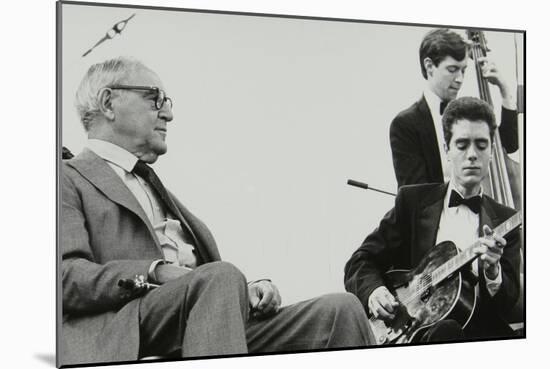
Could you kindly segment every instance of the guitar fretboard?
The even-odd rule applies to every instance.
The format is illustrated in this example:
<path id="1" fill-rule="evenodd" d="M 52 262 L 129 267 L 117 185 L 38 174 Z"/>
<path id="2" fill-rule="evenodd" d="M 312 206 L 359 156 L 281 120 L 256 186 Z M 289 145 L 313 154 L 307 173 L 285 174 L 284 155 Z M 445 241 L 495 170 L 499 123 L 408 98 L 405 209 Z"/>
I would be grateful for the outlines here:
<path id="1" fill-rule="evenodd" d="M 434 270 L 431 274 L 430 281 L 432 285 L 435 285 L 443 280 L 466 264 L 470 262 L 478 256 L 474 253 L 473 249 L 481 243 L 477 240 L 476 242 Z M 506 235 L 521 224 L 521 214 L 517 212 L 516 214 L 501 224 L 493 230 L 494 234 L 504 237 Z"/>

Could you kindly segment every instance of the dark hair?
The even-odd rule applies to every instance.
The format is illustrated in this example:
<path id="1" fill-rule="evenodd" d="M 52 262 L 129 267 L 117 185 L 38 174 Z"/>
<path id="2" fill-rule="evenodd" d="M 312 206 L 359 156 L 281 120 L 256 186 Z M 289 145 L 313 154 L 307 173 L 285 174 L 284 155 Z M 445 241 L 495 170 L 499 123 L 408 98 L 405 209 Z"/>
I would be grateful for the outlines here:
<path id="1" fill-rule="evenodd" d="M 451 101 L 445 110 L 442 118 L 445 143 L 449 146 L 452 135 L 452 126 L 459 120 L 464 119 L 470 121 L 480 121 L 484 122 L 488 125 L 490 134 L 491 142 L 493 141 L 494 133 L 496 128 L 495 117 L 492 107 L 486 102 L 478 98 L 470 97 L 462 97 L 455 100 Z"/>
<path id="2" fill-rule="evenodd" d="M 466 56 L 468 45 L 460 35 L 448 29 L 436 29 L 427 33 L 421 43 L 419 50 L 419 58 L 423 77 L 427 80 L 427 72 L 424 63 L 424 59 L 429 58 L 431 59 L 436 67 L 445 57 L 450 56 L 456 60 L 459 61 L 463 60 Z"/>

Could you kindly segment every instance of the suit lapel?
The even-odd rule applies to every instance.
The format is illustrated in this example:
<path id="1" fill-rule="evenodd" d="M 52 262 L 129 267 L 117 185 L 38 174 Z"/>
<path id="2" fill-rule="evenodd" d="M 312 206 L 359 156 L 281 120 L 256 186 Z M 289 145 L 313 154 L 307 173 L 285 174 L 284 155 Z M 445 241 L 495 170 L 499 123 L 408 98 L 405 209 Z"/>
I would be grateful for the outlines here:
<path id="1" fill-rule="evenodd" d="M 427 103 L 423 95 L 422 98 L 418 101 L 417 110 L 419 117 L 417 126 L 420 139 L 424 153 L 424 156 L 427 162 L 427 166 L 432 172 L 432 178 L 441 178 L 440 182 L 443 182 L 443 175 L 439 149 L 433 119 Z"/>
<path id="2" fill-rule="evenodd" d="M 89 149 L 85 149 L 82 153 L 66 163 L 76 170 L 106 196 L 112 201 L 127 209 L 137 215 L 145 224 L 152 235 L 156 234 L 149 220 L 141 206 L 128 188 L 106 162 Z M 162 252 L 156 236 L 153 238 L 158 249 Z"/>
<path id="3" fill-rule="evenodd" d="M 417 265 L 418 263 L 423 257 L 435 244 L 437 237 L 437 233 L 443 207 L 443 202 L 448 184 L 441 184 L 432 191 L 429 191 L 428 194 L 419 205 L 418 214 L 416 225 L 417 234 L 415 247 L 413 248 L 416 252 L 413 256 L 413 265 Z"/>
<path id="4" fill-rule="evenodd" d="M 480 215 L 479 218 L 479 223 L 478 234 L 480 237 L 483 236 L 483 226 L 488 225 L 492 230 L 499 225 L 499 218 L 495 212 L 489 201 L 488 201 L 486 196 L 483 196 L 482 198 Z"/>

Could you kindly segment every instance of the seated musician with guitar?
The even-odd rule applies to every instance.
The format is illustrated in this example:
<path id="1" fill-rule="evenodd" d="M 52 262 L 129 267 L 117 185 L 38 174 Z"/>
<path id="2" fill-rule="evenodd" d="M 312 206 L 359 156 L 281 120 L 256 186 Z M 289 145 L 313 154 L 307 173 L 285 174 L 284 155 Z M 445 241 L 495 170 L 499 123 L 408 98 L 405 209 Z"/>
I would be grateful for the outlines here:
<path id="1" fill-rule="evenodd" d="M 419 342 L 436 342 L 469 339 L 485 339 L 512 336 L 513 332 L 505 322 L 504 316 L 514 305 L 519 295 L 520 231 L 520 215 L 482 193 L 481 182 L 487 175 L 492 153 L 492 142 L 496 127 L 494 113 L 488 104 L 478 98 L 464 97 L 451 102 L 444 113 L 443 120 L 446 155 L 452 174 L 450 182 L 442 184 L 426 184 L 403 186 L 397 195 L 394 208 L 387 213 L 376 230 L 369 235 L 359 249 L 355 251 L 345 268 L 345 288 L 359 297 L 370 317 L 369 322 L 379 344 Z"/>

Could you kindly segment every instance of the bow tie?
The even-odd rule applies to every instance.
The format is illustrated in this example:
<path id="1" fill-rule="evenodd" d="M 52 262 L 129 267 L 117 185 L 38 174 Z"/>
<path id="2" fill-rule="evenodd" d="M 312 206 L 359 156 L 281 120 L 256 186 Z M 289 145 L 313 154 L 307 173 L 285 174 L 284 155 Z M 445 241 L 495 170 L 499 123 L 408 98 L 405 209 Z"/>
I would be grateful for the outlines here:
<path id="1" fill-rule="evenodd" d="M 441 101 L 440 106 L 440 115 L 443 115 L 445 109 L 449 103 L 451 101 Z"/>
<path id="2" fill-rule="evenodd" d="M 479 214 L 481 206 L 481 196 L 476 196 L 465 199 L 457 192 L 453 189 L 450 196 L 449 207 L 456 207 L 462 204 L 463 205 L 467 206 L 470 210 L 476 214 Z"/>

